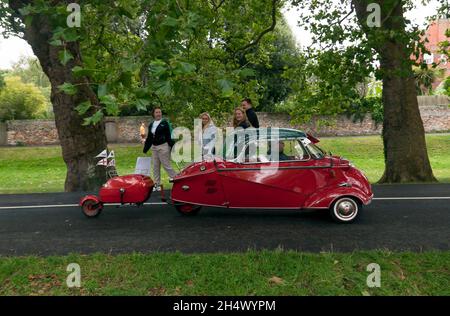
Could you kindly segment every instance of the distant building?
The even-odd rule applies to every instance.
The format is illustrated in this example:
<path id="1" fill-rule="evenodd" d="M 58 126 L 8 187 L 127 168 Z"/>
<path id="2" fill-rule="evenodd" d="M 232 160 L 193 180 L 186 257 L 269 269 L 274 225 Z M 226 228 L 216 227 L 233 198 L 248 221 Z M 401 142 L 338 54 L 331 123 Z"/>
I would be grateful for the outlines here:
<path id="1" fill-rule="evenodd" d="M 439 51 L 439 43 L 449 39 L 450 42 L 450 38 L 445 35 L 447 29 L 450 29 L 450 19 L 438 19 L 430 24 L 427 29 L 424 37 L 428 39 L 428 42 L 425 43 L 425 47 L 430 51 L 430 54 L 426 54 L 422 57 L 426 64 L 431 65 L 434 61 L 434 63 L 438 64 L 438 69 L 444 69 L 445 71 L 443 78 L 439 78 L 433 83 L 433 88 L 435 88 L 448 76 L 450 76 L 450 62 L 447 57 Z"/>

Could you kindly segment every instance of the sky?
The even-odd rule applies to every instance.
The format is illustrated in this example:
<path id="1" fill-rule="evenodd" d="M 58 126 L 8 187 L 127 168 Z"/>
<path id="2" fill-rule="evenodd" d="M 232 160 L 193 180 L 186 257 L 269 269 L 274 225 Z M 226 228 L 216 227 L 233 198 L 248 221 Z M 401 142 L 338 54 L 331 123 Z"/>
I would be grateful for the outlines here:
<path id="1" fill-rule="evenodd" d="M 425 26 L 427 21 L 427 17 L 431 16 L 437 13 L 437 9 L 439 6 L 439 2 L 436 0 L 430 0 L 428 5 L 423 5 L 421 0 L 413 0 L 416 4 L 415 8 L 411 11 L 407 12 L 406 17 L 416 24 Z M 298 26 L 298 16 L 299 14 L 295 8 L 290 8 L 286 7 L 283 11 L 285 17 L 288 24 L 293 32 L 296 39 L 299 44 L 303 47 L 307 47 L 311 45 L 312 40 L 310 34 L 301 27 Z M 339 0 L 337 0 L 331 0 L 335 2 Z"/>
<path id="2" fill-rule="evenodd" d="M 11 37 L 5 40 L 0 34 L 0 69 L 9 69 L 14 63 L 18 61 L 21 56 L 34 56 L 33 52 L 30 46 L 23 40 L 16 37 Z M 285 9 L 283 13 L 297 41 L 302 47 L 308 47 L 311 43 L 311 35 L 301 27 L 297 26 L 298 12 L 294 9 L 289 10 Z M 435 14 L 438 6 L 438 0 L 431 0 L 429 4 L 425 6 L 421 4 L 421 0 L 415 0 L 417 3 L 416 8 L 408 13 L 407 17 L 419 25 L 424 25 L 428 16 Z"/>

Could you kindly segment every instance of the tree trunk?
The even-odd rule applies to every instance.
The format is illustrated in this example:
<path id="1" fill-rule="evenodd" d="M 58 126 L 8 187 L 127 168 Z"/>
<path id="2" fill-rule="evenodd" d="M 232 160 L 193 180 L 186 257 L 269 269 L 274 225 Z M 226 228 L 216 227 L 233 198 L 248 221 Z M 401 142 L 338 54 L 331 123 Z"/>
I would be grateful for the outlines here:
<path id="1" fill-rule="evenodd" d="M 105 171 L 96 166 L 95 156 L 107 147 L 104 120 L 95 125 L 83 126 L 83 117 L 74 109 L 78 104 L 89 100 L 95 107 L 99 104 L 96 94 L 92 91 L 87 78 L 74 78 L 71 69 L 76 65 L 82 65 L 79 42 L 71 42 L 66 44 L 66 49 L 75 57 L 65 65 L 61 64 L 58 53 L 65 48 L 50 45 L 49 41 L 52 36 L 52 27 L 48 17 L 44 15 L 33 15 L 32 23 L 26 26 L 24 33 L 24 39 L 29 43 L 51 83 L 51 97 L 59 139 L 61 144 L 63 159 L 67 167 L 67 171 L 65 183 L 65 191 L 89 191 L 97 189 L 106 179 Z M 77 94 L 69 95 L 59 90 L 58 86 L 66 82 L 77 85 Z M 10 6 L 18 14 L 18 9 L 30 3 L 30 1 L 10 1 Z M 90 116 L 93 112 L 89 112 L 85 115 Z"/>
<path id="2" fill-rule="evenodd" d="M 387 1 L 377 1 L 380 5 L 382 13 L 381 20 L 381 28 L 370 28 L 366 26 L 367 12 L 367 5 L 373 1 L 361 1 L 353 0 L 359 22 L 370 42 L 372 39 L 375 43 L 374 47 L 380 55 L 380 70 L 382 75 L 383 87 L 382 99 L 384 111 L 383 130 L 382 134 L 384 147 L 385 168 L 383 176 L 378 182 L 383 183 L 422 182 L 432 182 L 437 181 L 433 175 L 427 152 L 424 129 L 418 105 L 415 80 L 410 57 L 412 52 L 408 46 L 412 41 L 408 37 L 405 31 L 405 21 L 403 15 L 402 1 L 385 0 Z"/>

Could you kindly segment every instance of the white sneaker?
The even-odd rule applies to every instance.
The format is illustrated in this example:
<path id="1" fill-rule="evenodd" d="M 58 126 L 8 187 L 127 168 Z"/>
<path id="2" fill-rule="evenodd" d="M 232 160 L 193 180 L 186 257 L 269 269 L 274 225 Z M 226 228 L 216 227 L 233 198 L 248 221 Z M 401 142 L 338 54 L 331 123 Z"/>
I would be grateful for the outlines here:
<path id="1" fill-rule="evenodd" d="M 155 185 L 153 189 L 153 192 L 161 191 L 161 189 L 160 185 Z"/>

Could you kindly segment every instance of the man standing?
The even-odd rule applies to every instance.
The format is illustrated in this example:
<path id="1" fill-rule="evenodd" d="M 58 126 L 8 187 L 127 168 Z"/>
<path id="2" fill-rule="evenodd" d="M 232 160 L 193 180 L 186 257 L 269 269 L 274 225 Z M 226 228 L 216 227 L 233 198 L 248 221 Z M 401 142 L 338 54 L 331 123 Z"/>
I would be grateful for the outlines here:
<path id="1" fill-rule="evenodd" d="M 258 118 L 252 106 L 252 102 L 251 99 L 247 98 L 246 98 L 242 100 L 241 105 L 245 110 L 246 111 L 246 115 L 252 127 L 257 128 L 259 128 L 259 123 Z"/>
<path id="2" fill-rule="evenodd" d="M 160 107 L 155 107 L 152 112 L 152 114 L 154 121 L 148 126 L 148 135 L 144 145 L 143 153 L 147 153 L 150 148 L 152 152 L 153 171 L 155 186 L 153 191 L 160 191 L 161 178 L 160 169 L 162 165 L 168 174 L 170 178 L 173 178 L 176 174 L 171 165 L 170 159 L 171 149 L 174 144 L 174 142 L 171 137 L 172 128 L 168 120 L 164 119 L 162 116 L 162 111 Z"/>

